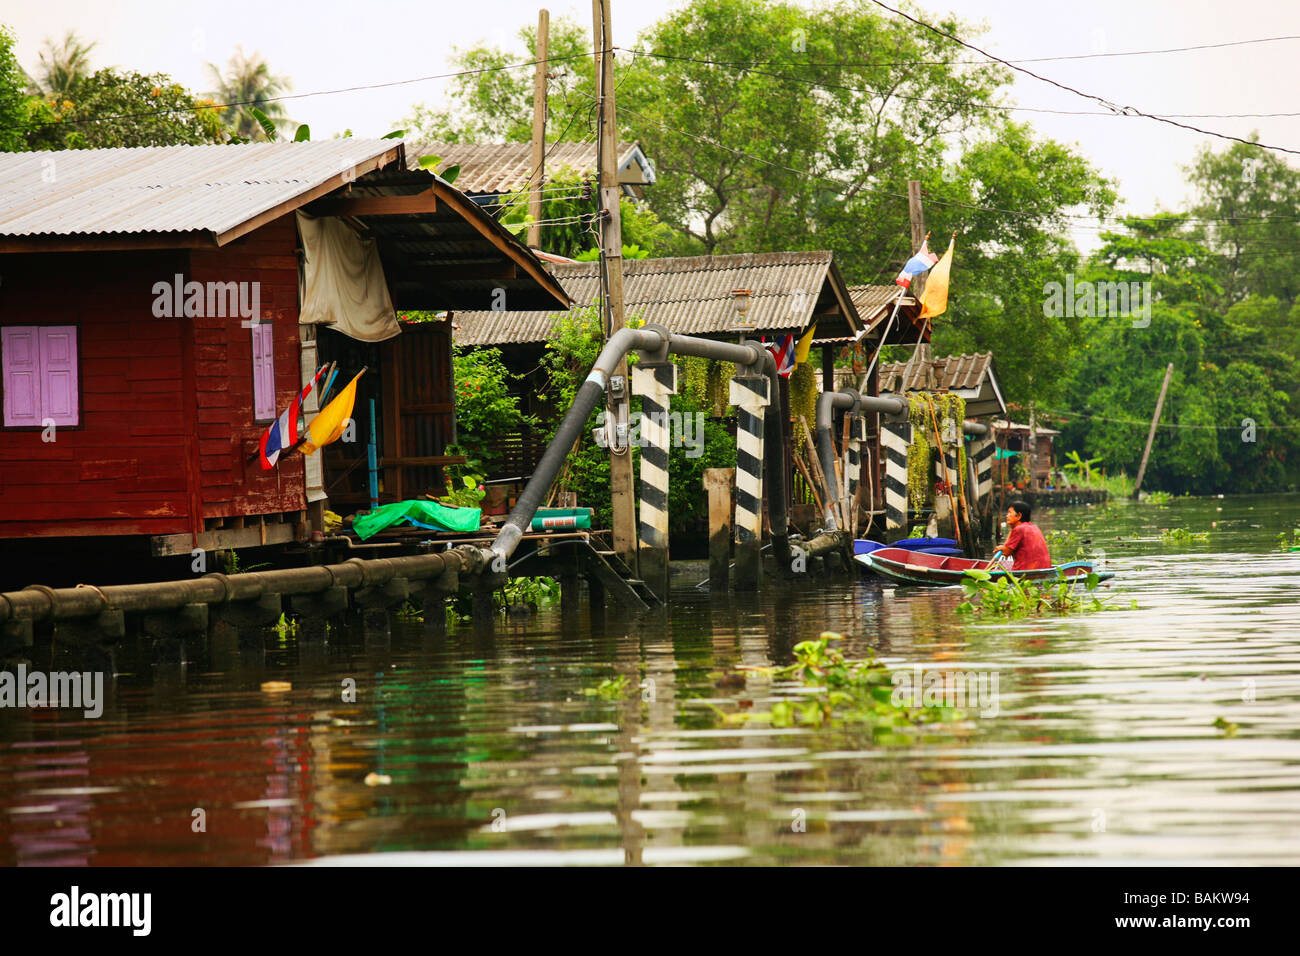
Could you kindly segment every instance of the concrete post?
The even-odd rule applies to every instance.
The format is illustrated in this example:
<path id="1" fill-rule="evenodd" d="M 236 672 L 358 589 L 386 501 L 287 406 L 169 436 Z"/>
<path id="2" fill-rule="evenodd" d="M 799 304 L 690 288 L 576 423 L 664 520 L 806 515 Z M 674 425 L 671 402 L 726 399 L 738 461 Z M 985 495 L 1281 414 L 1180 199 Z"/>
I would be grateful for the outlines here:
<path id="1" fill-rule="evenodd" d="M 735 469 L 706 469 L 703 480 L 708 498 L 709 520 L 709 586 L 711 592 L 718 593 L 728 588 L 730 572 L 732 499 L 731 490 Z"/>
<path id="2" fill-rule="evenodd" d="M 633 392 L 642 398 L 640 474 L 639 531 L 639 572 L 641 577 L 662 601 L 667 602 L 669 573 L 668 495 L 669 485 L 668 462 L 670 440 L 668 416 L 671 396 L 677 393 L 677 367 L 670 362 L 658 363 L 643 362 L 632 369 Z"/>
<path id="3" fill-rule="evenodd" d="M 761 546 L 763 482 L 764 411 L 770 401 L 768 377 L 739 375 L 730 382 L 730 403 L 738 408 L 736 493 L 735 498 L 735 560 L 736 564 L 735 587 L 739 590 L 757 590 L 761 576 Z"/>

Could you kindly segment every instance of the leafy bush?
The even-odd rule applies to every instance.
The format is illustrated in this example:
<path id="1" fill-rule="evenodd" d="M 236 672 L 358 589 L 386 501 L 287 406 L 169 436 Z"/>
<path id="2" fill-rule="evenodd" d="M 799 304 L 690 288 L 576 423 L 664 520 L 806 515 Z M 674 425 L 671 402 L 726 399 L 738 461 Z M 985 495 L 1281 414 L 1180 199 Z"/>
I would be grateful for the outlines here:
<path id="1" fill-rule="evenodd" d="M 492 442 L 501 436 L 535 424 L 535 420 L 520 410 L 518 396 L 510 395 L 509 384 L 514 377 L 502 362 L 501 349 L 453 346 L 453 357 L 457 427 L 457 442 L 447 450 L 451 453 L 458 451 L 468 457 L 472 472 L 490 473 L 500 462 L 500 457 L 492 448 Z"/>

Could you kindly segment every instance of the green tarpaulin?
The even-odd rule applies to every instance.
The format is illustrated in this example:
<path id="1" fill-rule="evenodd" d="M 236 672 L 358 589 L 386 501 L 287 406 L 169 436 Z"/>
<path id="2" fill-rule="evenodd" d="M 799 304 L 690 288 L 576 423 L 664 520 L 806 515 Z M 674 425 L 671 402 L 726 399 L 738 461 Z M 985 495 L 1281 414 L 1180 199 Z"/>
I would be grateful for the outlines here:
<path id="1" fill-rule="evenodd" d="M 367 514 L 357 516 L 353 523 L 353 529 L 362 541 L 391 526 L 407 521 L 416 526 L 436 530 L 460 532 L 478 532 L 481 521 L 481 508 L 449 507 L 430 500 L 407 500 L 382 506 Z"/>
<path id="2" fill-rule="evenodd" d="M 1000 448 L 996 449 L 995 460 L 1005 459 L 1017 456 L 1022 452 Z"/>

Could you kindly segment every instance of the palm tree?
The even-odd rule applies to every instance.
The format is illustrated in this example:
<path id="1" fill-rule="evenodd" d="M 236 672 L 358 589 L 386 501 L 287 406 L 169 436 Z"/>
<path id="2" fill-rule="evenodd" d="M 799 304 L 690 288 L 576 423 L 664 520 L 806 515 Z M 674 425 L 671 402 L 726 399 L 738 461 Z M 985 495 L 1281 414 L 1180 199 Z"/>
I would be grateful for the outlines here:
<path id="1" fill-rule="evenodd" d="M 286 110 L 275 98 L 293 89 L 289 77 L 271 74 L 268 63 L 256 51 L 250 56 L 244 54 L 241 47 L 237 47 L 236 53 L 229 59 L 225 75 L 215 64 L 207 63 L 207 69 L 215 84 L 212 95 L 216 102 L 223 104 L 240 104 L 222 112 L 223 120 L 234 135 L 250 140 L 265 135 L 250 109 L 258 108 L 278 127 L 283 128 L 290 123 Z"/>
<path id="2" fill-rule="evenodd" d="M 52 39 L 46 38 L 44 50 L 39 54 L 39 74 L 37 82 L 42 93 L 50 99 L 69 99 L 77 83 L 90 74 L 90 55 L 97 43 L 81 41 L 74 30 L 68 30 L 60 46 L 56 45 Z"/>

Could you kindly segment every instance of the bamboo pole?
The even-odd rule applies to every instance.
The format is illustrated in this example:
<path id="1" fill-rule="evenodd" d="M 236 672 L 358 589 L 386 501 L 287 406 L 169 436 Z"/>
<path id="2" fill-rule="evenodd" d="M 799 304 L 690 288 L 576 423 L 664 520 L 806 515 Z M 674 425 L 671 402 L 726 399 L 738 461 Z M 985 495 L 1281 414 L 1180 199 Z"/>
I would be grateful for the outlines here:
<path id="1" fill-rule="evenodd" d="M 1130 497 L 1135 500 L 1138 498 L 1163 406 L 1173 370 L 1173 363 L 1168 363 L 1151 424 L 1135 485 Z"/>
<path id="2" fill-rule="evenodd" d="M 824 519 L 827 512 L 831 512 L 833 503 L 829 493 L 829 485 L 820 464 L 805 416 L 799 415 L 799 421 L 808 451 L 808 457 L 811 469 L 820 484 L 822 492 L 822 497 L 824 504 L 822 514 Z"/>
<path id="3" fill-rule="evenodd" d="M 815 482 L 802 458 L 796 456 L 794 460 L 796 467 L 808 485 L 820 514 L 824 515 L 826 510 L 824 502 Z"/>
<path id="4" fill-rule="evenodd" d="M 941 432 L 938 426 L 937 419 L 931 395 L 925 392 L 927 404 L 935 434 L 936 446 L 939 450 L 940 461 L 943 467 L 944 481 L 947 488 L 947 495 L 954 520 L 954 529 L 958 546 L 963 547 L 960 524 L 960 512 L 954 501 L 951 479 L 946 460 Z"/>

